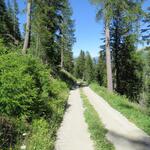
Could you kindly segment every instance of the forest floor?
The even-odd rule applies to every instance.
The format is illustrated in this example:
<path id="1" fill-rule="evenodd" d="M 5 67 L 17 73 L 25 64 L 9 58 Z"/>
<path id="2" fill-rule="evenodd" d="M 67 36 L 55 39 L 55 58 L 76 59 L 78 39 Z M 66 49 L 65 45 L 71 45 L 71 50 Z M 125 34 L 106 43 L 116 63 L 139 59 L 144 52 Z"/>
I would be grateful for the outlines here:
<path id="1" fill-rule="evenodd" d="M 114 145 L 116 150 L 150 150 L 150 138 L 147 134 L 137 127 L 127 119 L 119 112 L 112 108 L 104 99 L 99 96 L 88 87 L 84 87 L 83 90 L 84 93 L 87 97 L 89 101 L 93 106 L 97 112 L 104 126 L 108 131 L 106 136 L 109 141 Z M 94 150 L 93 142 L 90 138 L 90 133 L 88 132 L 88 128 L 85 122 L 84 116 L 83 114 L 84 110 L 82 105 L 82 101 L 80 97 L 80 94 L 78 89 L 76 89 L 72 91 L 71 92 L 68 103 L 68 108 L 65 114 L 64 119 L 60 128 L 58 132 L 58 135 L 56 143 L 56 150 Z"/>

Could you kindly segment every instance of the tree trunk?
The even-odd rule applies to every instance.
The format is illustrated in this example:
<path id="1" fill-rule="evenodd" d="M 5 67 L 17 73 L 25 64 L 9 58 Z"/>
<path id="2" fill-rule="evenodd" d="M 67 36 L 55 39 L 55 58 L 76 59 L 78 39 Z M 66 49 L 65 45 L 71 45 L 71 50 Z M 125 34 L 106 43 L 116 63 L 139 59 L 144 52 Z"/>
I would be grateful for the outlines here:
<path id="1" fill-rule="evenodd" d="M 29 44 L 30 34 L 30 30 L 31 22 L 30 24 L 31 20 L 31 6 L 32 2 L 31 1 L 33 0 L 28 0 L 27 5 L 27 17 L 26 30 L 24 44 L 22 51 L 22 54 L 27 54 L 27 48 L 29 48 Z"/>
<path id="2" fill-rule="evenodd" d="M 62 41 L 61 54 L 61 69 L 63 69 L 64 65 L 64 43 L 62 38 L 61 43 Z"/>
<path id="3" fill-rule="evenodd" d="M 107 86 L 108 90 L 112 92 L 113 91 L 113 87 L 112 74 L 111 58 L 110 47 L 110 35 L 109 24 L 107 20 L 105 23 L 105 29 L 106 43 L 106 60 L 107 74 Z"/>

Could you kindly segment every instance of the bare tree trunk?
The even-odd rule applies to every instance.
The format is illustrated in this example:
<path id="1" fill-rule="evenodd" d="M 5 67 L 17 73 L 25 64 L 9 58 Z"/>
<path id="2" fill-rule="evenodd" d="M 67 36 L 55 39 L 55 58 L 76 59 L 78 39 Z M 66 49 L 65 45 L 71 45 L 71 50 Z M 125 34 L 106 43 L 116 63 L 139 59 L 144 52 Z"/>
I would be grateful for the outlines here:
<path id="1" fill-rule="evenodd" d="M 14 16 L 13 21 L 13 25 L 14 23 L 13 27 L 14 35 L 13 35 L 15 39 L 16 35 L 15 36 L 16 28 L 16 21 L 15 14 L 13 14 L 13 18 Z M 15 11 L 15 10 L 14 9 L 14 11 Z"/>
<path id="2" fill-rule="evenodd" d="M 61 69 L 63 69 L 64 60 L 63 51 L 63 47 L 61 50 Z"/>
<path id="3" fill-rule="evenodd" d="M 107 20 L 105 23 L 105 32 L 106 36 L 105 34 L 106 38 L 106 60 L 107 74 L 107 86 L 108 90 L 112 92 L 113 91 L 113 87 L 112 74 L 111 58 L 110 47 L 110 35 L 109 24 Z"/>
<path id="4" fill-rule="evenodd" d="M 24 44 L 22 51 L 22 54 L 27 54 L 27 49 L 29 45 L 30 34 L 30 30 L 31 22 L 30 24 L 31 20 L 31 8 L 32 0 L 28 0 L 27 5 L 27 17 L 26 30 Z"/>
<path id="5" fill-rule="evenodd" d="M 63 69 L 64 65 L 64 44 L 63 40 L 61 40 L 62 44 L 61 53 L 61 69 Z"/>

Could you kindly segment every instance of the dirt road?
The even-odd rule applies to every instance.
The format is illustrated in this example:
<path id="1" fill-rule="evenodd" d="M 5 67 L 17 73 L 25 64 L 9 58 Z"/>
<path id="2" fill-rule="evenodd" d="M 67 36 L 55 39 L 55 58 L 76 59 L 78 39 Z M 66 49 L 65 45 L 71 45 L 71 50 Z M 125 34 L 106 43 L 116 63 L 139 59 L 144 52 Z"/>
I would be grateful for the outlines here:
<path id="1" fill-rule="evenodd" d="M 116 149 L 117 150 L 150 150 L 150 137 L 146 134 L 140 129 L 136 127 L 133 123 L 129 122 L 123 115 L 111 107 L 104 99 L 99 96 L 88 87 L 84 87 L 83 90 L 90 102 L 98 113 L 101 119 L 105 126 L 105 127 L 108 131 L 107 137 L 114 145 Z"/>
<path id="2" fill-rule="evenodd" d="M 88 128 L 84 118 L 83 112 L 84 112 L 82 104 L 82 99 L 81 101 L 79 89 L 77 89 L 72 91 L 71 91 L 68 103 L 68 108 L 64 116 L 64 119 L 58 133 L 56 144 L 56 150 L 94 150 L 93 145 L 93 144 L 90 138 L 90 134 L 88 132 Z"/>

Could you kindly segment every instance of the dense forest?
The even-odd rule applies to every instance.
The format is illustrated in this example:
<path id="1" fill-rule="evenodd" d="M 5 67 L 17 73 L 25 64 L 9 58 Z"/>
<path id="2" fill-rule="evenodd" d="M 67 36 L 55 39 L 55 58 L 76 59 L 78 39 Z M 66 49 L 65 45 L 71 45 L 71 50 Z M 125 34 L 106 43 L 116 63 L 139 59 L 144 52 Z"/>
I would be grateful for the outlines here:
<path id="1" fill-rule="evenodd" d="M 27 150 L 33 150 L 36 146 L 36 150 L 43 150 L 54 149 L 54 142 L 56 138 L 56 133 L 62 120 L 67 105 L 67 101 L 69 94 L 69 90 L 77 84 L 84 84 L 88 85 L 95 82 L 102 86 L 107 88 L 109 92 L 115 92 L 126 97 L 132 102 L 141 105 L 149 115 L 150 109 L 150 49 L 149 45 L 150 41 L 150 8 L 147 8 L 146 13 L 142 8 L 143 0 L 132 0 L 128 1 L 124 0 L 121 1 L 117 0 L 92 0 L 89 2 L 97 7 L 96 21 L 102 19 L 104 23 L 104 30 L 105 36 L 101 39 L 104 45 L 100 45 L 99 57 L 93 58 L 90 53 L 85 50 L 81 50 L 80 55 L 75 59 L 73 55 L 73 45 L 76 41 L 75 34 L 75 22 L 72 18 L 73 11 L 68 0 L 26 0 L 26 7 L 24 12 L 27 17 L 23 33 L 20 31 L 18 13 L 24 13 L 19 11 L 17 0 L 0 0 L 0 149 L 19 149 L 25 145 Z M 139 49 L 140 43 L 145 43 L 146 47 Z M 144 28 L 140 26 L 141 22 L 145 24 Z"/>

